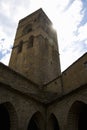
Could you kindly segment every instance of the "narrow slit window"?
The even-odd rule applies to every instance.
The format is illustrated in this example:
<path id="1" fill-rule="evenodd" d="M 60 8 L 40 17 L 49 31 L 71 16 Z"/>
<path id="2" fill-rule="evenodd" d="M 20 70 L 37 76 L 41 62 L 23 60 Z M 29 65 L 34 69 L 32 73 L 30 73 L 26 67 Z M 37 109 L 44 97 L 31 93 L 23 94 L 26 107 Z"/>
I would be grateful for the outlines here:
<path id="1" fill-rule="evenodd" d="M 21 53 L 22 51 L 23 41 L 20 41 L 19 45 L 18 46 L 18 53 Z"/>
<path id="2" fill-rule="evenodd" d="M 27 48 L 29 48 L 33 47 L 34 37 L 35 36 L 31 36 L 29 39 Z"/>
<path id="3" fill-rule="evenodd" d="M 84 63 L 85 68 L 87 68 L 87 61 L 85 62 Z"/>

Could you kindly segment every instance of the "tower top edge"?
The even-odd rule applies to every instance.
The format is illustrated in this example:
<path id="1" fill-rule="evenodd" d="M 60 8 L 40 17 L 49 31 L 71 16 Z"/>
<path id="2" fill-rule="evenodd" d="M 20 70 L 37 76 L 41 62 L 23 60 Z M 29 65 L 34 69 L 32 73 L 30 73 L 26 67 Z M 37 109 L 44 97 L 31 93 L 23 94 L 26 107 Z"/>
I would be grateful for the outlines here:
<path id="1" fill-rule="evenodd" d="M 27 19 L 34 16 L 35 15 L 40 13 L 44 15 L 48 20 L 50 23 L 51 25 L 52 23 L 52 22 L 47 15 L 43 10 L 44 9 L 40 8 L 39 9 L 31 13 L 25 17 L 19 20 L 19 24 L 23 22 Z"/>

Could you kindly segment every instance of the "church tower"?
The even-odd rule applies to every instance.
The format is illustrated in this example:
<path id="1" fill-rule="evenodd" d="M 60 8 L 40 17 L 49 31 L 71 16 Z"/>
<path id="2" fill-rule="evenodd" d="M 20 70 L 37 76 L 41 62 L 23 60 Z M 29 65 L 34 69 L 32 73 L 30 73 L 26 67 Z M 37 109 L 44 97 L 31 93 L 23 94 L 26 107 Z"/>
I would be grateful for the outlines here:
<path id="1" fill-rule="evenodd" d="M 40 9 L 26 17 L 19 21 L 19 24 L 17 30 L 13 48 L 12 47 L 12 52 L 9 65 L 12 69 L 26 77 L 32 81 L 40 85 L 43 85 L 55 79 L 59 76 L 61 75 L 60 65 L 59 54 L 56 31 L 52 28 L 52 23 L 43 11 L 44 10 Z"/>

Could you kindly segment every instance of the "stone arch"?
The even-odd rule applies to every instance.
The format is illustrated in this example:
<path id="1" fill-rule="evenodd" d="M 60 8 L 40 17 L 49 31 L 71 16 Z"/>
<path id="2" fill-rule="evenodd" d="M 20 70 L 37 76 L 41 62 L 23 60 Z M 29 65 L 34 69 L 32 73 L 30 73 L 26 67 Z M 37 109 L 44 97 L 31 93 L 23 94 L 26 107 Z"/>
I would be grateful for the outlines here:
<path id="1" fill-rule="evenodd" d="M 57 119 L 55 115 L 52 113 L 49 118 L 47 124 L 47 130 L 59 130 L 59 124 Z"/>
<path id="2" fill-rule="evenodd" d="M 87 104 L 84 103 L 80 101 L 75 101 L 72 105 L 69 111 L 68 115 L 67 126 L 68 130 L 87 130 Z"/>
<path id="3" fill-rule="evenodd" d="M 0 130 L 17 130 L 18 128 L 17 115 L 15 110 L 13 106 L 10 102 L 4 102 L 6 103 L 1 103 L 0 106 Z"/>
<path id="4" fill-rule="evenodd" d="M 29 122 L 27 130 L 44 130 L 44 120 L 42 114 L 39 112 L 37 112 L 33 114 Z"/>

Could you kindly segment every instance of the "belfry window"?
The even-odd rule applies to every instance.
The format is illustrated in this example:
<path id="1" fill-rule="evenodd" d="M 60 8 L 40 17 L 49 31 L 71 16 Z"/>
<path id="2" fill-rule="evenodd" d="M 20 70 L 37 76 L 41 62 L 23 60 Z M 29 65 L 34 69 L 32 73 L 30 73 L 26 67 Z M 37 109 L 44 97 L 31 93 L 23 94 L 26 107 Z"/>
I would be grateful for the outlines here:
<path id="1" fill-rule="evenodd" d="M 34 37 L 35 36 L 31 36 L 29 39 L 28 43 L 27 48 L 29 48 L 33 47 Z"/>
<path id="2" fill-rule="evenodd" d="M 87 61 L 85 62 L 84 63 L 85 68 L 87 68 Z"/>
<path id="3" fill-rule="evenodd" d="M 23 41 L 20 41 L 19 45 L 18 46 L 18 53 L 21 53 L 22 51 Z"/>
<path id="4" fill-rule="evenodd" d="M 24 27 L 23 32 L 22 34 L 25 35 L 30 32 L 32 31 L 32 24 L 28 24 L 28 25 Z"/>

